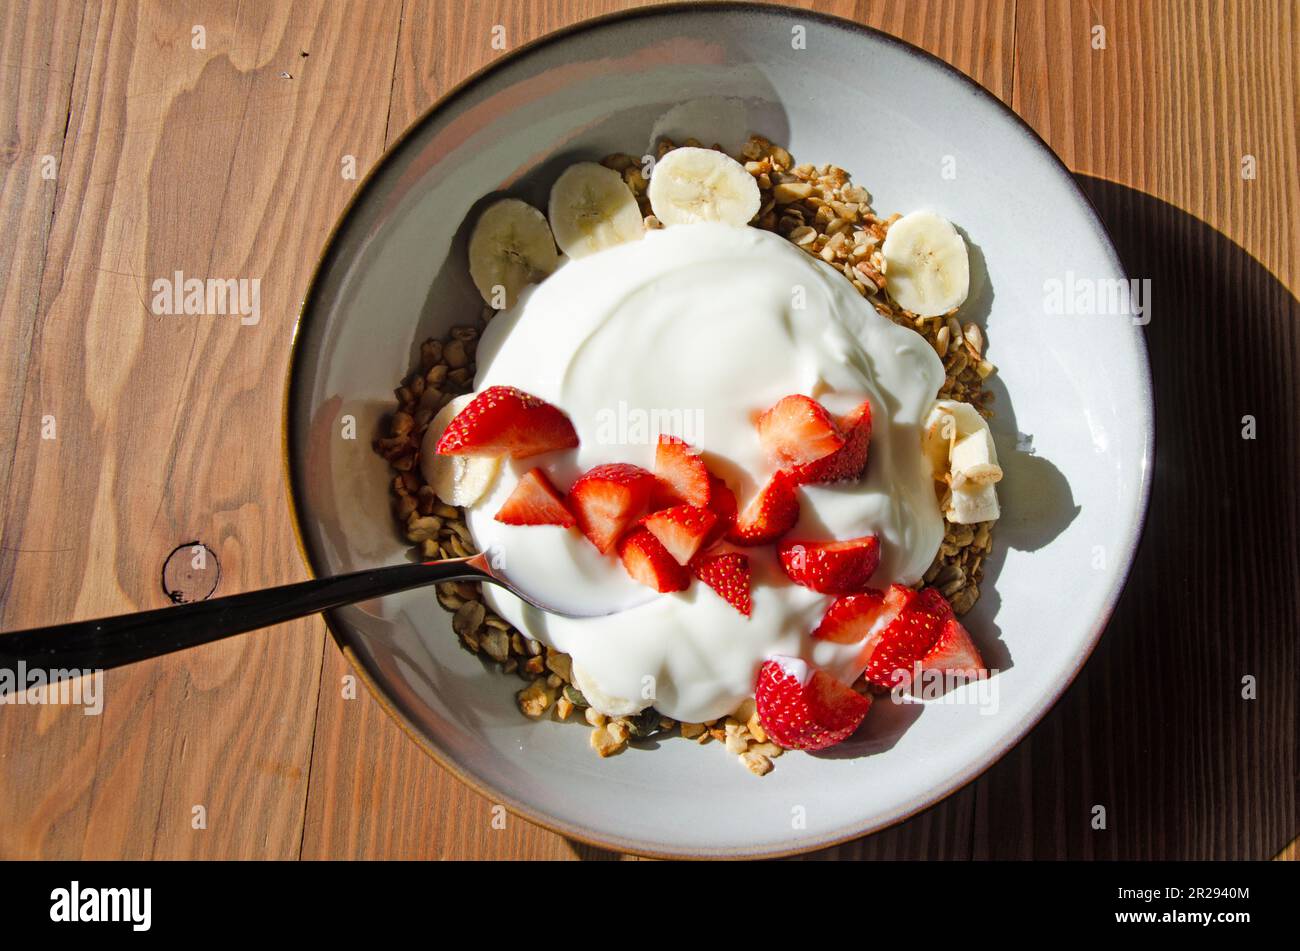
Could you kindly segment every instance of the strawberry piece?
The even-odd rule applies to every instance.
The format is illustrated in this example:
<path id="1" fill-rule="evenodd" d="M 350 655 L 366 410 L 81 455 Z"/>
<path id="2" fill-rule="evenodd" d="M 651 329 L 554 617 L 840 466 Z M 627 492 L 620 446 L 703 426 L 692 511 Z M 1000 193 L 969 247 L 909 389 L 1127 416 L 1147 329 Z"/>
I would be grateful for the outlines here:
<path id="1" fill-rule="evenodd" d="M 738 508 L 735 494 L 720 478 L 709 474 L 710 493 L 709 508 L 716 517 L 714 525 L 704 544 L 704 549 L 710 547 L 729 533 L 735 523 Z"/>
<path id="2" fill-rule="evenodd" d="M 895 616 L 883 627 L 869 656 L 864 675 L 872 685 L 884 688 L 893 687 L 897 680 L 896 672 L 904 670 L 910 678 L 915 664 L 925 657 L 939 640 L 946 623 L 953 615 L 950 607 L 937 590 L 928 588 L 918 594 L 905 586 L 894 584 L 886 596 L 887 610 L 895 610 Z"/>
<path id="3" fill-rule="evenodd" d="M 811 635 L 814 640 L 826 640 L 841 644 L 857 643 L 870 635 L 879 622 L 886 617 L 892 618 L 896 612 L 886 606 L 884 595 L 877 590 L 869 589 L 862 592 L 839 597 L 829 607 L 818 626 Z"/>
<path id="4" fill-rule="evenodd" d="M 710 475 L 698 451 L 677 437 L 660 434 L 656 451 L 655 472 L 660 482 L 652 502 L 652 508 L 662 508 L 684 503 L 699 507 L 707 507 L 710 500 Z"/>
<path id="5" fill-rule="evenodd" d="M 880 563 L 880 545 L 877 536 L 869 535 L 858 538 L 831 542 L 782 542 L 778 550 L 780 562 L 785 572 L 795 583 L 824 594 L 846 594 L 863 590 Z"/>
<path id="6" fill-rule="evenodd" d="M 493 385 L 475 397 L 446 427 L 435 448 L 437 454 L 450 455 L 523 458 L 550 451 L 577 447 L 579 440 L 572 423 L 562 411 L 537 397 L 513 387 Z"/>
<path id="7" fill-rule="evenodd" d="M 820 670 L 813 670 L 809 677 L 807 666 L 800 661 L 780 658 L 766 661 L 759 670 L 755 692 L 756 709 L 764 730 L 772 741 L 787 749 L 821 750 L 841 742 L 858 728 L 870 707 L 871 699 L 854 691 Z"/>
<path id="8" fill-rule="evenodd" d="M 792 395 L 783 398 L 758 417 L 756 424 L 761 445 L 771 460 L 780 468 L 786 470 L 811 464 L 836 452 L 845 444 L 845 440 L 824 407 L 808 396 Z"/>
<path id="9" fill-rule="evenodd" d="M 845 436 L 844 445 L 834 452 L 818 460 L 790 470 L 790 474 L 801 484 L 834 482 L 858 479 L 865 468 L 872 431 L 872 414 L 870 401 L 865 400 L 853 410 L 837 421 L 838 430 Z"/>
<path id="10" fill-rule="evenodd" d="M 961 670 L 974 672 L 985 669 L 985 663 L 967 631 L 954 615 L 946 619 L 938 640 L 930 650 L 921 660 L 921 669 L 933 669 L 949 671 Z"/>
<path id="11" fill-rule="evenodd" d="M 516 487 L 498 512 L 494 515 L 495 520 L 512 525 L 557 525 L 567 527 L 575 525 L 574 517 L 544 471 L 539 468 L 534 468 L 521 477 Z"/>
<path id="12" fill-rule="evenodd" d="M 656 483 L 654 475 L 635 465 L 617 463 L 597 466 L 581 476 L 568 491 L 567 502 L 579 528 L 601 553 L 607 553 L 631 524 L 644 512 Z"/>
<path id="13" fill-rule="evenodd" d="M 786 474 L 778 471 L 772 478 L 737 516 L 734 525 L 727 533 L 727 539 L 738 545 L 749 546 L 771 543 L 794 527 L 799 517 L 799 506 L 795 484 Z"/>
<path id="14" fill-rule="evenodd" d="M 690 505 L 680 505 L 661 510 L 643 518 L 641 522 L 660 542 L 679 563 L 686 566 L 700 549 L 716 523 L 716 517 L 710 510 Z"/>
<path id="15" fill-rule="evenodd" d="M 716 592 L 744 616 L 750 616 L 752 611 L 751 589 L 751 575 L 748 556 L 738 552 L 726 552 L 721 554 L 699 557 L 691 563 L 694 575 Z"/>
<path id="16" fill-rule="evenodd" d="M 649 530 L 643 527 L 637 527 L 623 537 L 618 546 L 618 552 L 626 570 L 633 579 L 662 593 L 684 590 L 690 583 L 690 572 L 677 562 Z"/>

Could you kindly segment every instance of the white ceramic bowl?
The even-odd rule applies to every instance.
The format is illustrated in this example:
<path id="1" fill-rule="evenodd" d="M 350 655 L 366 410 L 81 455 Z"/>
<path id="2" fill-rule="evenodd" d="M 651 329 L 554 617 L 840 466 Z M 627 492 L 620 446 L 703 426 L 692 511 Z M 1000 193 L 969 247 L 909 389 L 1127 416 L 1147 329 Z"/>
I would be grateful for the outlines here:
<path id="1" fill-rule="evenodd" d="M 408 552 L 390 517 L 387 467 L 369 448 L 397 381 L 416 361 L 420 341 L 476 316 L 480 302 L 465 273 L 465 233 L 484 197 L 507 191 L 543 207 L 550 184 L 567 162 L 645 148 L 657 121 L 680 103 L 726 96 L 740 101 L 680 108 L 658 129 L 733 146 L 751 130 L 786 145 L 800 161 L 842 164 L 870 191 L 881 214 L 928 206 L 958 223 L 972 243 L 973 291 L 962 315 L 984 323 L 997 376 L 994 428 L 1006 474 L 1000 493 L 1004 507 L 978 606 L 966 620 L 997 673 L 997 712 L 968 702 L 920 707 L 878 703 L 860 734 L 827 755 L 788 754 L 761 780 L 720 750 L 673 738 L 602 761 L 590 750 L 584 725 L 524 720 L 512 698 L 521 685 L 461 649 L 431 591 L 407 593 L 334 612 L 328 620 L 335 637 L 416 742 L 492 800 L 571 837 L 647 854 L 756 855 L 812 849 L 876 830 L 937 801 L 986 769 L 1036 723 L 1073 678 L 1099 638 L 1125 578 L 1145 513 L 1153 435 L 1149 373 L 1141 330 L 1126 316 L 1053 314 L 1046 301 L 1045 281 L 1121 279 L 1121 267 L 1103 228 L 1067 170 L 1034 133 L 992 96 L 938 60 L 884 34 L 806 12 L 728 4 L 723 7 L 654 8 L 591 22 L 524 47 L 453 90 L 405 135 L 362 186 L 329 243 L 302 310 L 286 400 L 286 438 L 292 499 L 309 568 L 316 576 L 402 561 Z M 356 417 L 358 439 L 343 439 L 342 416 Z"/>

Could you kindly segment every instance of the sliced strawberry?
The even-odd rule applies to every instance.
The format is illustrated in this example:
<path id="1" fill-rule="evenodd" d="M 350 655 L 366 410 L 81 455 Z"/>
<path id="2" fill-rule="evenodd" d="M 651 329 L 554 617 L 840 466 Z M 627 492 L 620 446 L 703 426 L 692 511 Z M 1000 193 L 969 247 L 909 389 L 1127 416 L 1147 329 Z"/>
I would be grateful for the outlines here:
<path id="1" fill-rule="evenodd" d="M 817 592 L 828 594 L 847 594 L 864 589 L 880 563 L 880 545 L 877 536 L 869 535 L 858 538 L 831 542 L 786 541 L 780 544 L 778 551 L 781 566 L 792 581 Z"/>
<path id="2" fill-rule="evenodd" d="M 618 553 L 629 575 L 637 581 L 663 593 L 683 590 L 690 585 L 690 572 L 676 561 L 648 529 L 639 526 L 624 536 L 619 542 Z"/>
<path id="3" fill-rule="evenodd" d="M 896 610 L 895 616 L 881 630 L 867 663 L 863 676 L 876 687 L 891 688 L 897 684 L 897 671 L 905 671 L 910 678 L 916 663 L 926 656 L 938 641 L 948 619 L 953 616 L 950 607 L 937 590 L 927 589 L 918 593 L 896 583 L 886 596 L 887 610 Z"/>
<path id="4" fill-rule="evenodd" d="M 655 468 L 660 484 L 652 501 L 652 508 L 663 508 L 682 503 L 700 507 L 708 506 L 710 498 L 710 475 L 698 451 L 677 437 L 660 434 L 656 451 Z"/>
<path id="5" fill-rule="evenodd" d="M 690 505 L 680 505 L 661 510 L 646 517 L 640 521 L 661 543 L 680 564 L 687 565 L 703 545 L 716 521 L 716 517 L 710 510 Z"/>
<path id="6" fill-rule="evenodd" d="M 726 552 L 721 554 L 698 557 L 692 562 L 691 567 L 696 577 L 716 592 L 743 615 L 750 616 L 752 610 L 751 591 L 751 575 L 748 556 L 738 552 Z"/>
<path id="7" fill-rule="evenodd" d="M 967 631 L 955 616 L 947 617 L 938 640 L 930 650 L 921 660 L 922 669 L 977 671 L 985 669 L 985 663 Z"/>
<path id="8" fill-rule="evenodd" d="M 795 484 L 784 472 L 777 472 L 772 478 L 737 516 L 734 525 L 726 537 L 735 544 L 749 546 L 771 543 L 793 528 L 799 518 L 799 505 Z"/>
<path id="9" fill-rule="evenodd" d="M 716 518 L 713 528 L 705 541 L 704 547 L 708 548 L 727 535 L 734 526 L 737 514 L 737 503 L 735 495 L 729 487 L 720 478 L 709 474 L 710 494 L 709 509 L 715 514 Z"/>
<path id="10" fill-rule="evenodd" d="M 494 457 L 508 455 L 514 458 L 522 458 L 550 451 L 577 447 L 579 440 L 572 423 L 562 411 L 537 397 L 513 387 L 493 385 L 475 397 L 446 427 L 435 448 L 437 454 Z"/>
<path id="11" fill-rule="evenodd" d="M 821 750 L 840 742 L 857 730 L 870 706 L 870 698 L 859 694 L 822 671 L 809 669 L 802 661 L 779 658 L 766 661 L 759 670 L 755 692 L 756 709 L 764 730 L 771 740 L 787 749 Z"/>
<path id="12" fill-rule="evenodd" d="M 790 469 L 810 464 L 831 455 L 845 445 L 845 440 L 824 407 L 808 396 L 792 395 L 783 398 L 757 418 L 757 426 L 760 443 L 770 459 L 781 469 Z"/>
<path id="13" fill-rule="evenodd" d="M 852 411 L 837 421 L 838 430 L 845 436 L 844 445 L 834 452 L 818 460 L 790 470 L 790 474 L 800 483 L 825 483 L 858 479 L 866 466 L 872 430 L 872 414 L 870 401 L 865 400 Z"/>
<path id="14" fill-rule="evenodd" d="M 610 551 L 621 535 L 645 510 L 656 483 L 653 474 L 635 465 L 617 463 L 597 466 L 580 477 L 569 490 L 567 502 L 581 531 L 603 553 Z"/>
<path id="15" fill-rule="evenodd" d="M 846 644 L 859 642 L 868 636 L 883 618 L 892 617 L 895 612 L 887 607 L 884 595 L 877 590 L 869 589 L 861 592 L 840 597 L 833 602 L 812 634 L 813 639 Z"/>
<path id="16" fill-rule="evenodd" d="M 534 468 L 521 477 L 516 487 L 494 517 L 497 521 L 513 525 L 557 525 L 567 527 L 575 525 L 574 517 L 544 471 L 539 468 Z"/>

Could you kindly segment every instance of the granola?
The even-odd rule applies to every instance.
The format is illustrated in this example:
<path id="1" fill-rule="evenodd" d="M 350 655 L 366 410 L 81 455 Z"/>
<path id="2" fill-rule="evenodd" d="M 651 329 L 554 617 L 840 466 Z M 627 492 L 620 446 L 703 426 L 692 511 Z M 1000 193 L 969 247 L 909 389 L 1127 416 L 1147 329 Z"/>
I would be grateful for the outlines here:
<path id="1" fill-rule="evenodd" d="M 892 300 L 881 245 L 898 215 L 883 219 L 873 212 L 870 194 L 838 166 L 796 164 L 788 150 L 753 135 L 738 158 L 758 185 L 762 202 L 754 225 L 776 234 L 833 267 L 885 317 L 922 335 L 945 366 L 945 378 L 937 396 L 970 403 L 989 418 L 991 395 L 983 384 L 996 370 L 984 357 L 984 335 L 975 323 L 962 324 L 951 314 L 922 318 L 903 309 Z M 716 741 L 757 776 L 767 774 L 784 750 L 768 739 L 750 699 L 730 716 L 703 723 L 679 723 L 650 709 L 634 716 L 607 717 L 590 707 L 573 682 L 570 658 L 525 635 L 485 605 L 480 584 L 449 582 L 436 586 L 437 602 L 452 615 L 451 626 L 464 648 L 486 658 L 527 683 L 516 695 L 521 713 L 529 718 L 584 722 L 591 728 L 590 745 L 602 758 L 620 753 L 639 738 L 676 731 L 684 738 L 703 744 Z M 449 401 L 472 390 L 478 335 L 498 311 L 485 305 L 475 323 L 453 327 L 446 337 L 423 342 L 418 366 L 395 389 L 396 406 L 388 421 L 388 434 L 375 440 L 374 447 L 392 466 L 393 511 L 407 539 L 425 559 L 462 557 L 476 552 L 463 509 L 444 504 L 423 478 L 418 462 L 422 439 L 432 419 Z M 958 616 L 967 613 L 978 600 L 984 562 L 991 549 L 993 521 L 959 525 L 945 519 L 945 534 L 935 559 L 919 585 L 939 589 Z M 608 156 L 600 164 L 619 173 L 637 199 L 646 230 L 662 227 L 651 208 L 639 159 L 623 153 Z M 655 155 L 660 158 L 679 146 L 662 139 Z M 870 688 L 861 677 L 853 688 L 863 694 Z M 690 138 L 680 145 L 702 147 Z"/>

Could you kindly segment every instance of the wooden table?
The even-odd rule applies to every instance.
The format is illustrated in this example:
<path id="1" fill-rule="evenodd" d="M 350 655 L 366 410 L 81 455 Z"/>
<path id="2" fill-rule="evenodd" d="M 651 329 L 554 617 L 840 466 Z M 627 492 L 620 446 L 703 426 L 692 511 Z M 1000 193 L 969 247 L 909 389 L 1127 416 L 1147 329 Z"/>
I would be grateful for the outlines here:
<path id="1" fill-rule="evenodd" d="M 85 3 L 78 0 L 13 0 L 0 10 L 0 104 L 5 132 L 0 184 L 0 630 L 163 605 L 161 565 L 176 546 L 200 540 L 219 556 L 222 594 L 303 578 L 280 477 L 279 400 L 293 322 L 318 250 L 357 184 L 339 173 L 350 155 L 360 175 L 439 94 L 495 57 L 493 26 L 502 25 L 510 48 L 576 20 L 633 5 L 615 0 L 534 3 L 437 0 Z M 1096 655 L 1056 709 L 1004 760 L 950 799 L 893 829 L 828 851 L 829 857 L 1273 857 L 1296 837 L 1297 521 L 1295 408 L 1300 402 L 1300 281 L 1298 121 L 1300 10 L 1294 2 L 842 1 L 814 5 L 906 38 L 963 69 L 1026 118 L 1078 174 L 1112 231 L 1132 274 L 1153 279 L 1154 315 L 1148 330 L 1157 389 L 1159 450 L 1151 516 L 1130 586 Z M 0 707 L 0 857 L 614 857 L 514 819 L 494 830 L 489 804 L 427 760 L 370 697 L 341 697 L 346 665 L 318 619 L 109 673 L 103 715 L 57 706 Z M 260 278 L 262 322 L 252 328 L 225 317 L 153 317 L 151 281 L 175 273 Z M 1095 805 L 1106 807 L 1107 829 L 1091 828 Z M 1256 439 L 1241 439 L 1245 415 L 1256 418 Z M 1241 698 L 1243 677 L 1254 677 L 1255 700 Z"/>

